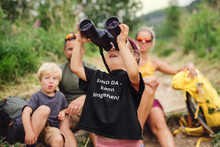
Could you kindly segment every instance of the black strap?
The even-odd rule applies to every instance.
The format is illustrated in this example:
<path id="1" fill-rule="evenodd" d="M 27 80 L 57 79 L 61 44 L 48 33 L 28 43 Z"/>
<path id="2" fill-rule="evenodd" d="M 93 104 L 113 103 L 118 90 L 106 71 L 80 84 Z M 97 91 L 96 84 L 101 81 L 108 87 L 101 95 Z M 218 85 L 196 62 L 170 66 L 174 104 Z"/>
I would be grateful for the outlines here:
<path id="1" fill-rule="evenodd" d="M 105 65 L 108 72 L 110 73 L 110 70 L 108 66 L 104 57 L 103 51 L 102 47 L 99 47 L 100 53 L 102 57 L 102 59 Z"/>

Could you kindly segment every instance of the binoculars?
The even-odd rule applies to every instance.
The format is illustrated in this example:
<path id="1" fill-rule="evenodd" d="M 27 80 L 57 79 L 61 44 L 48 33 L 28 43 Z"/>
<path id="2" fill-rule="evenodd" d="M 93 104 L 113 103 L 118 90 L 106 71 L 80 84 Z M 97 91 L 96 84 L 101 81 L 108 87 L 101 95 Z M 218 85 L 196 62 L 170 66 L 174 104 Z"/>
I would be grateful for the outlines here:
<path id="1" fill-rule="evenodd" d="M 121 30 L 119 27 L 119 23 L 120 25 L 121 23 L 117 17 L 110 17 L 105 23 L 105 28 L 107 28 L 103 30 L 99 30 L 95 28 L 94 24 L 91 19 L 86 19 L 80 22 L 79 26 L 79 30 L 80 30 L 82 35 L 86 37 L 91 39 L 91 40 L 96 46 L 104 48 L 105 51 L 109 51 L 112 47 L 111 42 L 112 42 L 117 50 L 119 50 L 117 43 L 117 36 L 120 34 Z"/>

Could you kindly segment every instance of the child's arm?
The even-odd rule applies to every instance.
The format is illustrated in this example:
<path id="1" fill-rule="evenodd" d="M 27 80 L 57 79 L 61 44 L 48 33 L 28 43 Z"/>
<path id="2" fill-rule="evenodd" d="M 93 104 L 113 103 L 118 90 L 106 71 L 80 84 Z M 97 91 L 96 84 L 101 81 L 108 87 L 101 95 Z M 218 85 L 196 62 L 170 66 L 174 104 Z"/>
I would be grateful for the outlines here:
<path id="1" fill-rule="evenodd" d="M 29 145 L 36 143 L 37 139 L 37 138 L 34 132 L 33 131 L 31 123 L 31 118 L 30 118 L 32 111 L 33 111 L 31 107 L 27 106 L 26 106 L 23 111 L 22 116 L 22 122 L 24 127 L 25 133 L 25 143 Z"/>
<path id="2" fill-rule="evenodd" d="M 59 112 L 58 116 L 58 120 L 62 121 L 63 120 L 64 120 L 67 110 L 67 108 L 63 109 L 63 110 Z"/>
<path id="3" fill-rule="evenodd" d="M 132 85 L 136 90 L 139 90 L 140 77 L 139 72 L 139 68 L 137 63 L 134 57 L 126 44 L 126 40 L 128 36 L 129 28 L 126 24 L 120 24 L 119 26 L 121 30 L 121 32 L 117 37 L 117 41 L 119 49 L 121 53 L 122 59 L 124 63 L 125 67 Z"/>
<path id="4" fill-rule="evenodd" d="M 72 72 L 73 72 L 80 78 L 85 81 L 87 81 L 83 65 L 82 64 L 82 57 L 83 53 L 82 52 L 83 44 L 90 41 L 90 39 L 85 38 L 87 37 L 82 36 L 80 31 L 79 28 L 79 24 L 77 24 L 78 33 L 77 34 L 76 40 L 74 44 L 74 47 L 72 52 L 71 61 L 71 68 Z"/>

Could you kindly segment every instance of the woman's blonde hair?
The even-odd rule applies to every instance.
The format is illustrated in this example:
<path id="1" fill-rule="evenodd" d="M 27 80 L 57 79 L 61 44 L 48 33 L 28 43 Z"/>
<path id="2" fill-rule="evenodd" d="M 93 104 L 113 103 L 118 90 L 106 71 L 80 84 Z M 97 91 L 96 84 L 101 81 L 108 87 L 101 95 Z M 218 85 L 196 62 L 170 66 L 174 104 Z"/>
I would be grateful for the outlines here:
<path id="1" fill-rule="evenodd" d="M 55 75 L 59 80 L 59 82 L 62 78 L 62 70 L 60 68 L 56 63 L 48 62 L 49 63 L 44 63 L 39 69 L 37 74 L 38 76 L 38 78 L 41 82 L 42 76 L 47 75 Z"/>
<path id="2" fill-rule="evenodd" d="M 155 32 L 153 31 L 153 27 L 143 27 L 139 29 L 136 34 L 135 39 L 137 42 L 137 37 L 139 32 L 143 31 L 147 31 L 150 32 L 152 39 L 152 45 L 150 49 L 151 52 L 153 52 L 155 45 L 156 41 Z"/>

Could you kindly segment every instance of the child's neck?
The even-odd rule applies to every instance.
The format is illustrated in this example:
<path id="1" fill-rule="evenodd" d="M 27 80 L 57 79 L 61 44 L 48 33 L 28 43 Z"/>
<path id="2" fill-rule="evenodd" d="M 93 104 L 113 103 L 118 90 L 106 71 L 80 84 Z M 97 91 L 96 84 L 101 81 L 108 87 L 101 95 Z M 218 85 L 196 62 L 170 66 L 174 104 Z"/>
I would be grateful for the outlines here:
<path id="1" fill-rule="evenodd" d="M 53 92 L 48 93 L 42 89 L 40 90 L 46 95 L 50 97 L 52 97 L 56 94 L 55 91 Z"/>
<path id="2" fill-rule="evenodd" d="M 123 67 L 124 68 L 120 68 L 114 67 L 116 68 L 110 68 L 110 71 L 119 70 L 125 70 L 125 71 L 127 70 Z"/>

